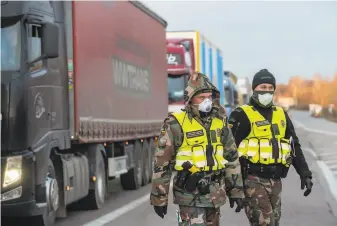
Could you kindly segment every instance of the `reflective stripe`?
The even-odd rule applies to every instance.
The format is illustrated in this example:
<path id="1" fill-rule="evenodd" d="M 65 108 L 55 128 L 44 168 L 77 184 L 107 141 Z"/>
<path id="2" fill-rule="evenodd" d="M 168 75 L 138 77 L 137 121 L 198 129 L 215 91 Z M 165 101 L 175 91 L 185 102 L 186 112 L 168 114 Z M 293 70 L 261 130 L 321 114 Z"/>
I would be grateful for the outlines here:
<path id="1" fill-rule="evenodd" d="M 270 143 L 268 142 L 260 142 L 260 147 L 270 147 Z"/>
<path id="2" fill-rule="evenodd" d="M 190 151 L 181 151 L 177 153 L 177 156 L 192 156 L 192 152 Z"/>
<path id="3" fill-rule="evenodd" d="M 256 151 L 252 151 L 248 150 L 247 153 L 247 155 L 252 157 L 256 155 L 258 153 Z"/>

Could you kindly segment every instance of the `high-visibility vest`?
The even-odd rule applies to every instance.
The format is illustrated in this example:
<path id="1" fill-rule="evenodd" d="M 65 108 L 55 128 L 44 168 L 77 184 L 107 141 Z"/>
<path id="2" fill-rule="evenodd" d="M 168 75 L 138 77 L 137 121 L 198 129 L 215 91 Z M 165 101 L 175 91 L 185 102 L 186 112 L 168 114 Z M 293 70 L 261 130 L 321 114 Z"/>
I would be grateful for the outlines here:
<path id="1" fill-rule="evenodd" d="M 225 168 L 225 164 L 229 162 L 224 158 L 224 147 L 221 141 L 221 132 L 224 126 L 224 122 L 217 118 L 213 118 L 210 129 L 208 131 L 197 121 L 193 117 L 191 121 L 186 112 L 177 112 L 172 114 L 176 119 L 180 125 L 182 129 L 184 137 L 181 145 L 177 150 L 175 165 L 175 169 L 179 171 L 183 170 L 182 164 L 187 161 L 197 168 L 201 171 L 218 170 Z M 215 164 L 211 167 L 207 164 L 207 157 L 206 152 L 208 144 L 210 144 L 213 150 L 212 154 L 212 158 Z"/>
<path id="2" fill-rule="evenodd" d="M 240 144 L 238 148 L 239 156 L 248 159 L 252 163 L 258 163 L 267 165 L 270 164 L 282 164 L 289 168 L 290 164 L 289 159 L 290 158 L 292 149 L 291 148 L 291 143 L 289 139 L 285 139 L 286 125 L 286 119 L 285 114 L 282 108 L 278 107 L 273 107 L 272 124 L 267 120 L 256 110 L 252 106 L 244 105 L 239 107 L 244 110 L 250 122 L 251 130 L 249 134 Z M 278 148 L 278 156 L 273 156 L 273 152 L 272 139 L 274 136 L 276 140 Z"/>

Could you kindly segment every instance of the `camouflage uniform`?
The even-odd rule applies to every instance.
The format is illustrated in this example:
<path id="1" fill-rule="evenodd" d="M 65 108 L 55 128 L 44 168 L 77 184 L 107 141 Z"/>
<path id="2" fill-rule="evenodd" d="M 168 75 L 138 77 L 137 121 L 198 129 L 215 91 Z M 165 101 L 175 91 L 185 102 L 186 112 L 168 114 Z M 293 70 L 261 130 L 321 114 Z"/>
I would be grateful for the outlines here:
<path id="1" fill-rule="evenodd" d="M 246 201 L 245 212 L 251 223 L 251 226 L 260 226 L 258 225 L 267 226 L 278 226 L 280 221 L 281 215 L 281 196 L 282 186 L 281 179 L 269 179 L 251 175 L 248 175 L 244 182 L 245 184 L 245 189 Z"/>
<path id="2" fill-rule="evenodd" d="M 178 225 L 188 225 L 197 226 L 208 225 L 219 226 L 219 218 L 220 206 L 224 205 L 226 201 L 226 191 L 230 198 L 244 198 L 244 194 L 242 189 L 243 185 L 240 166 L 237 149 L 235 142 L 230 129 L 226 126 L 223 128 L 219 128 L 221 132 L 222 142 L 224 146 L 224 157 L 228 162 L 225 169 L 225 176 L 220 183 L 212 183 L 210 186 L 210 193 L 202 196 L 197 190 L 192 193 L 175 186 L 173 187 L 174 203 L 179 205 L 181 221 Z M 170 116 L 164 121 L 155 154 L 155 165 L 152 180 L 152 189 L 150 197 L 152 206 L 167 206 L 170 181 L 175 161 L 176 151 L 182 143 L 183 139 L 183 132 L 181 126 L 173 116 Z M 205 119 L 201 119 L 198 112 L 189 105 L 191 98 L 199 92 L 204 90 L 213 91 L 214 97 L 219 97 L 219 91 L 211 83 L 205 75 L 198 73 L 194 73 L 191 77 L 185 90 L 185 109 L 190 120 L 192 117 L 206 128 L 209 128 L 213 118 L 216 117 L 226 121 L 224 109 L 219 105 L 219 101 L 213 99 L 213 106 L 211 114 Z M 178 177 L 174 176 L 174 185 Z"/>

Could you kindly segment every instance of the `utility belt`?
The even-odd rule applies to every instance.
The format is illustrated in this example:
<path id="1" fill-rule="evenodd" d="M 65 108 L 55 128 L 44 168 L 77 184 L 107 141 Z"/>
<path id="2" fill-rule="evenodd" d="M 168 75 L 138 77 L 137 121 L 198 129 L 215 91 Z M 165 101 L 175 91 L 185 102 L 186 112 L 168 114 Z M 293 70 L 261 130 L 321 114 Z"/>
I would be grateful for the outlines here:
<path id="1" fill-rule="evenodd" d="M 287 167 L 281 164 L 277 164 L 267 165 L 250 163 L 248 160 L 244 159 L 240 159 L 242 168 L 243 177 L 246 178 L 248 174 L 249 175 L 253 175 L 264 178 L 273 179 L 285 178 L 287 176 L 289 169 L 289 167 Z"/>
<path id="2" fill-rule="evenodd" d="M 191 193 L 196 191 L 197 189 L 201 195 L 209 194 L 210 192 L 209 186 L 213 183 L 217 183 L 215 182 L 221 183 L 221 181 L 225 176 L 225 171 L 223 170 L 216 171 L 210 172 L 197 172 L 193 174 L 186 170 L 182 170 L 184 171 L 178 171 L 177 174 L 177 178 L 175 184 L 176 187 L 182 190 L 186 190 Z"/>

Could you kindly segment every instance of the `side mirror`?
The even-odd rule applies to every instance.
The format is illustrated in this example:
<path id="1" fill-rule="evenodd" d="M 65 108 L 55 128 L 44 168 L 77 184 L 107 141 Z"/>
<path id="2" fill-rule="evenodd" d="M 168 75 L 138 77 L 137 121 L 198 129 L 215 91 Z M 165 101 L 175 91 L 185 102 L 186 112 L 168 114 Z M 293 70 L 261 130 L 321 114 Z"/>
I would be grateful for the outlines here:
<path id="1" fill-rule="evenodd" d="M 185 48 L 188 53 L 190 50 L 190 43 L 188 41 L 184 41 L 181 43 Z"/>
<path id="2" fill-rule="evenodd" d="M 42 56 L 45 58 L 57 58 L 59 55 L 59 30 L 58 25 L 47 22 L 48 23 L 44 23 L 42 27 Z"/>

